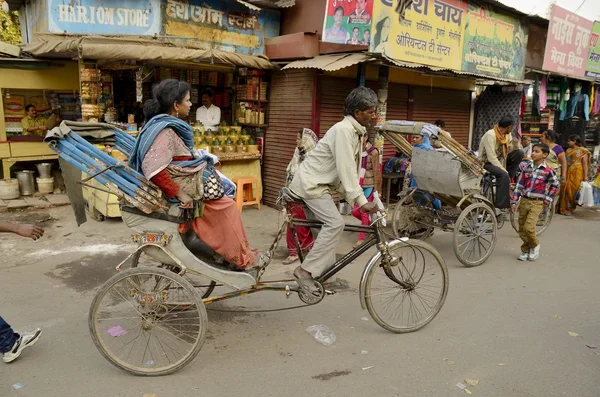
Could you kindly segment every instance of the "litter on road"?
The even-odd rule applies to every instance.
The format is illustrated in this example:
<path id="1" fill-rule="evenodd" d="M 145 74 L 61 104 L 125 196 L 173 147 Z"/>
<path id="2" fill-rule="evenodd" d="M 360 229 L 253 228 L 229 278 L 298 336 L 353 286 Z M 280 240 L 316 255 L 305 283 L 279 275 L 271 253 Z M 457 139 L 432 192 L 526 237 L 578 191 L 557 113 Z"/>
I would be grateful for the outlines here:
<path id="1" fill-rule="evenodd" d="M 13 388 L 16 390 L 18 390 L 24 387 L 24 385 L 20 383 L 17 383 L 13 385 Z"/>
<path id="2" fill-rule="evenodd" d="M 479 382 L 479 380 L 475 379 L 465 379 L 465 382 L 470 386 L 476 386 Z"/>
<path id="3" fill-rule="evenodd" d="M 593 344 L 586 344 L 587 347 L 591 349 L 596 349 L 597 347 L 597 345 Z"/>
<path id="4" fill-rule="evenodd" d="M 578 337 L 579 335 L 579 334 L 574 332 L 568 331 L 568 335 L 572 337 Z"/>
<path id="5" fill-rule="evenodd" d="M 366 367 L 363 367 L 362 370 L 368 370 L 374 368 L 374 366 L 370 366 Z"/>
<path id="6" fill-rule="evenodd" d="M 316 341 L 326 346 L 331 346 L 336 340 L 336 336 L 333 331 L 326 326 L 327 325 L 314 325 L 307 328 L 307 332 L 311 334 Z"/>

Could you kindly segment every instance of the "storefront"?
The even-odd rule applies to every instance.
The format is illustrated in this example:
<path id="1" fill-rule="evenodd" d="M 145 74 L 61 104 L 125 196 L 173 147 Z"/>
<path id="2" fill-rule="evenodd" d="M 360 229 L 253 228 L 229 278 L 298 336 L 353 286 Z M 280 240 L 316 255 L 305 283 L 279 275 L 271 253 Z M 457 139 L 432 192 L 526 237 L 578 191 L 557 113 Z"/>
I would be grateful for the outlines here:
<path id="1" fill-rule="evenodd" d="M 350 91 L 359 85 L 359 68 L 364 66 L 365 85 L 377 91 L 379 67 L 387 65 L 383 62 L 365 54 L 337 54 L 320 56 L 307 60 L 290 63 L 272 77 L 273 82 L 264 163 L 265 184 L 264 197 L 266 203 L 272 205 L 276 202 L 279 190 L 285 183 L 287 165 L 291 159 L 295 148 L 297 132 L 303 128 L 312 128 L 321 138 L 328 129 L 343 118 L 344 102 Z M 468 144 L 471 113 L 471 99 L 475 86 L 475 79 L 469 77 L 452 79 L 420 70 L 416 71 L 391 66 L 389 70 L 389 81 L 386 119 L 391 120 L 415 120 L 433 123 L 440 118 L 446 122 L 446 127 L 460 143 Z M 384 161 L 395 155 L 396 149 L 392 144 L 385 142 L 383 153 Z"/>
<path id="2" fill-rule="evenodd" d="M 23 132 L 23 119 L 27 117 L 25 109 L 28 105 L 34 105 L 38 113 L 37 120 L 46 128 L 52 126 L 52 121 L 47 119 L 53 112 L 62 119 L 76 119 L 78 115 L 78 95 L 79 85 L 77 69 L 77 63 L 69 60 L 53 61 L 44 61 L 28 59 L 13 58 L 0 60 L 0 159 L 2 163 L 2 178 L 14 177 L 14 172 L 18 169 L 35 169 L 34 163 L 55 160 L 57 157 L 42 140 L 43 131 Z"/>
<path id="3" fill-rule="evenodd" d="M 578 135 L 593 153 L 599 142 L 599 121 L 600 103 L 597 98 L 600 75 L 600 47 L 598 38 L 600 34 L 600 22 L 593 22 L 555 5 L 552 9 L 550 23 L 548 29 L 542 67 L 532 68 L 527 76 L 536 82 L 528 89 L 525 116 L 522 121 L 523 132 L 537 141 L 545 130 L 552 129 L 556 132 L 559 144 L 566 149 L 568 137 L 572 135 Z M 572 25 L 578 29 L 561 29 Z"/>

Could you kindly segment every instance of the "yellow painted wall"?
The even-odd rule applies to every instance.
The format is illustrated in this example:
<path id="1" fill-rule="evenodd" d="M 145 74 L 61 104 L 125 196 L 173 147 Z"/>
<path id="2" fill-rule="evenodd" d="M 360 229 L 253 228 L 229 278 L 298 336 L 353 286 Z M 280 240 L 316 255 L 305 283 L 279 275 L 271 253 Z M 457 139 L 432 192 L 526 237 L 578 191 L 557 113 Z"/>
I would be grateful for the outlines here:
<path id="1" fill-rule="evenodd" d="M 62 61 L 56 65 L 47 69 L 31 70 L 4 68 L 0 68 L 0 88 L 23 89 L 72 90 L 79 90 L 78 66 L 77 62 L 71 61 Z"/>
<path id="2" fill-rule="evenodd" d="M 415 72 L 405 69 L 390 67 L 389 72 L 389 82 L 412 85 L 445 88 L 452 89 L 474 91 L 476 85 L 474 79 L 462 78 L 453 78 L 433 76 L 424 76 L 419 72 Z M 355 79 L 358 72 L 358 65 L 354 65 L 334 72 L 325 72 L 325 74 L 340 77 L 351 78 Z M 378 65 L 367 65 L 366 76 L 367 80 L 378 81 Z"/>
<path id="3" fill-rule="evenodd" d="M 51 67 L 44 69 L 33 70 L 6 68 L 0 68 L 0 89 L 20 89 L 43 90 L 79 90 L 79 78 L 78 63 L 74 61 L 60 61 Z M 2 97 L 0 97 L 0 141 L 6 141 L 6 136 Z"/>

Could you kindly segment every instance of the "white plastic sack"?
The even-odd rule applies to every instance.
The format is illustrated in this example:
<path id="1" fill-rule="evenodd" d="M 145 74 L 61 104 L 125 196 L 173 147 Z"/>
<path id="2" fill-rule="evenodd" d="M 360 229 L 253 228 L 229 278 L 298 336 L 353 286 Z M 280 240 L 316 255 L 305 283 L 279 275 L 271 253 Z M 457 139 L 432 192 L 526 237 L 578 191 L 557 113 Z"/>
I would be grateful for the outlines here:
<path id="1" fill-rule="evenodd" d="M 581 206 L 590 207 L 594 206 L 593 187 L 589 182 L 585 181 L 581 183 L 579 191 L 578 205 Z"/>

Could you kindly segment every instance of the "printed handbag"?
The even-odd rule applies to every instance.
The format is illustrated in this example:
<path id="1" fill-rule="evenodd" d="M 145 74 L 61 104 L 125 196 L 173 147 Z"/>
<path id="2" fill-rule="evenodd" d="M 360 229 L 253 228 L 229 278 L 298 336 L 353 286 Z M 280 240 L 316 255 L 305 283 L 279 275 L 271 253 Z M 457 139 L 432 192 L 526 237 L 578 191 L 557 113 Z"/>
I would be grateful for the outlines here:
<path id="1" fill-rule="evenodd" d="M 225 196 L 224 186 L 218 174 L 214 168 L 210 167 L 210 169 L 206 169 L 204 175 L 205 179 L 203 182 L 203 200 L 216 200 L 221 198 Z"/>

